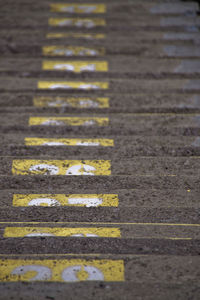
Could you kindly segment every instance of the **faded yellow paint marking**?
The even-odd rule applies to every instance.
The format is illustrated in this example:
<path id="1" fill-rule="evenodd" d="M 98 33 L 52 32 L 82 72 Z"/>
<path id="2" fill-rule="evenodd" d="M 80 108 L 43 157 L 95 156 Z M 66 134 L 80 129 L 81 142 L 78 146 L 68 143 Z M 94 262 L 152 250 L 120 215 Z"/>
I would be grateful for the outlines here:
<path id="1" fill-rule="evenodd" d="M 18 206 L 22 207 L 31 206 L 41 206 L 45 207 L 66 206 L 91 207 L 118 207 L 119 201 L 117 194 L 13 194 L 13 206 Z"/>
<path id="2" fill-rule="evenodd" d="M 114 146 L 114 140 L 112 139 L 85 139 L 79 138 L 80 139 L 75 138 L 73 139 L 59 138 L 61 139 L 53 138 L 27 138 L 29 137 L 25 138 L 25 145 L 30 146 L 87 146 L 99 146 L 110 147 Z"/>
<path id="3" fill-rule="evenodd" d="M 30 117 L 29 120 L 29 126 L 36 126 L 40 125 L 53 126 L 63 126 L 67 125 L 72 126 L 107 126 L 109 123 L 109 118 L 97 117 Z"/>
<path id="4" fill-rule="evenodd" d="M 106 11 L 106 5 L 102 4 L 75 4 L 72 3 L 68 4 L 50 4 L 51 13 L 52 12 L 57 12 L 74 13 L 96 13 L 105 13 Z"/>
<path id="5" fill-rule="evenodd" d="M 49 26 L 55 26 L 63 27 L 68 26 L 72 27 L 85 28 L 93 28 L 99 26 L 105 26 L 106 24 L 106 23 L 105 19 L 97 18 L 49 18 L 48 22 Z"/>
<path id="6" fill-rule="evenodd" d="M 106 160 L 40 160 L 22 159 L 20 160 L 13 160 L 12 165 L 12 174 L 15 175 L 94 175 L 98 176 L 103 175 L 111 175 L 111 165 L 110 161 Z"/>
<path id="7" fill-rule="evenodd" d="M 124 281 L 124 264 L 123 260 L 94 260 L 76 259 L 62 260 L 64 259 L 52 260 L 48 259 L 42 260 L 28 260 L 10 259 L 4 260 L 3 258 L 0 262 L 0 281 L 3 282 L 30 281 L 64 282 L 75 282 L 92 280 L 99 281 Z"/>
<path id="8" fill-rule="evenodd" d="M 96 72 L 94 71 L 101 72 L 107 72 L 108 70 L 108 63 L 105 61 L 58 61 L 52 60 L 54 61 L 47 60 L 49 61 L 43 61 L 42 65 L 42 69 L 45 70 L 64 71 L 68 71 L 76 73 L 80 73 L 85 71 L 92 72 Z"/>
<path id="9" fill-rule="evenodd" d="M 6 227 L 4 231 L 4 237 L 32 237 L 45 236 L 66 237 L 101 237 L 116 238 L 120 238 L 121 236 L 120 229 L 118 228 L 109 228 L 101 227 L 103 228 L 98 227 L 98 228 L 93 227 L 85 228 L 87 227 L 79 228 L 74 228 L 44 227 Z"/>
<path id="10" fill-rule="evenodd" d="M 108 89 L 109 85 L 108 82 L 86 82 L 68 81 L 39 81 L 38 84 L 38 89 L 53 89 L 51 90 L 60 89 L 72 89 L 89 90 Z"/>
<path id="11" fill-rule="evenodd" d="M 69 46 L 46 46 L 42 47 L 42 52 L 44 56 L 103 56 L 105 53 L 105 48 L 95 48 L 87 47 Z"/>
<path id="12" fill-rule="evenodd" d="M 56 96 L 58 97 L 40 96 L 36 96 L 38 97 L 34 97 L 33 102 L 34 106 L 39 107 L 68 107 L 87 108 L 108 108 L 109 106 L 109 98 L 95 97 L 64 97 Z"/>
<path id="13" fill-rule="evenodd" d="M 58 33 L 50 32 L 51 33 L 47 33 L 46 38 L 49 39 L 66 38 L 84 39 L 94 40 L 103 39 L 107 38 L 105 34 L 101 34 L 85 33 L 66 33 L 62 32 Z"/>

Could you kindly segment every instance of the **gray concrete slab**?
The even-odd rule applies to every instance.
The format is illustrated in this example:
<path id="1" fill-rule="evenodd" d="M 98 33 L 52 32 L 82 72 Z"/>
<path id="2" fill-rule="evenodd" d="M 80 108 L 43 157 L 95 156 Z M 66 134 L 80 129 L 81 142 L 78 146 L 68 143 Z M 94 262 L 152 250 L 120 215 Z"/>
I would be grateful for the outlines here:
<path id="1" fill-rule="evenodd" d="M 175 3 L 164 3 L 158 4 L 154 6 L 150 9 L 150 12 L 156 14 L 186 14 L 195 13 L 199 8 L 198 3 L 194 2 L 179 2 Z"/>

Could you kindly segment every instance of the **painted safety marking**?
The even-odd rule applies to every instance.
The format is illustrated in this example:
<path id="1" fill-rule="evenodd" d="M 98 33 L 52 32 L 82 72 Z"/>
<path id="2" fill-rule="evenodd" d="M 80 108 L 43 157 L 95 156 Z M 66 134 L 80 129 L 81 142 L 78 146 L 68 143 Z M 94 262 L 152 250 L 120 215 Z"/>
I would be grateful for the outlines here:
<path id="1" fill-rule="evenodd" d="M 36 126 L 40 125 L 49 126 L 63 126 L 67 125 L 72 126 L 108 126 L 109 122 L 109 118 L 104 117 L 30 117 L 29 120 L 29 126 Z"/>
<path id="2" fill-rule="evenodd" d="M 49 26 L 61 27 L 70 26 L 70 27 L 72 26 L 80 28 L 93 28 L 99 26 L 105 26 L 106 24 L 106 23 L 105 19 L 97 18 L 49 18 L 48 22 Z"/>
<path id="3" fill-rule="evenodd" d="M 74 13 L 105 13 L 106 11 L 106 6 L 103 4 L 50 4 L 51 13 L 52 12 L 57 12 Z"/>
<path id="4" fill-rule="evenodd" d="M 89 90 L 108 89 L 109 85 L 107 82 L 83 82 L 57 81 L 39 81 L 38 84 L 38 89 L 49 89 L 53 90 L 58 89 L 72 89 Z"/>
<path id="5" fill-rule="evenodd" d="M 54 228 L 50 227 L 6 227 L 4 231 L 4 237 L 39 237 L 43 236 L 64 237 L 101 237 L 115 238 L 119 238 L 121 237 L 121 233 L 119 228 L 107 228 L 103 227 L 99 228 L 92 227 L 86 228 L 87 227 L 79 228 L 64 228 L 58 227 Z"/>
<path id="6" fill-rule="evenodd" d="M 42 69 L 45 70 L 64 71 L 68 71 L 76 73 L 80 73 L 85 71 L 90 72 L 96 72 L 94 71 L 103 72 L 107 72 L 108 70 L 108 63 L 105 61 L 54 61 L 56 60 L 52 61 L 48 60 L 47 61 L 43 61 L 42 65 Z"/>
<path id="7" fill-rule="evenodd" d="M 106 37 L 106 35 L 104 34 L 82 33 L 66 33 L 62 32 L 58 33 L 50 32 L 52 33 L 47 33 L 46 38 L 49 39 L 66 38 L 84 39 L 92 40 L 105 39 Z"/>
<path id="8" fill-rule="evenodd" d="M 42 47 L 42 52 L 44 56 L 103 56 L 105 53 L 105 48 L 94 48 L 86 47 L 68 46 L 46 46 Z"/>
<path id="9" fill-rule="evenodd" d="M 25 145 L 30 146 L 86 146 L 84 147 L 91 146 L 96 146 L 113 147 L 114 145 L 114 140 L 112 139 L 92 139 L 76 138 L 72 139 L 62 138 L 59 139 L 55 138 L 31 138 L 27 137 L 26 139 L 25 137 Z"/>
<path id="10" fill-rule="evenodd" d="M 76 259 L 64 260 L 60 259 L 56 260 L 31 260 L 5 259 L 0 261 L 0 281 L 3 282 L 30 281 L 37 281 L 60 282 L 66 282 L 93 281 L 124 281 L 124 260 L 90 260 Z"/>
<path id="11" fill-rule="evenodd" d="M 117 194 L 13 194 L 13 206 L 21 207 L 36 206 L 50 207 L 59 206 L 65 206 L 88 207 L 118 207 L 119 201 Z"/>
<path id="12" fill-rule="evenodd" d="M 92 176 L 111 175 L 111 164 L 109 160 L 38 160 L 22 159 L 20 160 L 13 160 L 12 165 L 12 174 L 15 175 L 88 175 Z"/>
<path id="13" fill-rule="evenodd" d="M 109 98 L 95 97 L 75 97 L 77 98 L 69 97 L 59 97 L 61 96 L 56 97 L 38 96 L 33 98 L 33 102 L 34 106 L 39 107 L 67 107 L 86 108 L 108 108 L 109 106 Z"/>

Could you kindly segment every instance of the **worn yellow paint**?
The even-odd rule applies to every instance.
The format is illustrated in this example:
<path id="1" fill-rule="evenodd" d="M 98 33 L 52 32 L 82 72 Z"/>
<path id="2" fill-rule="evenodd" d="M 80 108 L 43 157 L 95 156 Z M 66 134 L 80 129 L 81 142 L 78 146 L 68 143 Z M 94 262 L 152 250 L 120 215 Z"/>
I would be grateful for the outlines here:
<path id="1" fill-rule="evenodd" d="M 105 39 L 106 37 L 106 35 L 104 34 L 85 33 L 72 33 L 74 32 L 68 33 L 62 32 L 58 33 L 54 32 L 49 32 L 51 33 L 47 33 L 46 36 L 47 39 L 68 38 L 83 39 L 96 40 L 101 39 Z"/>
<path id="2" fill-rule="evenodd" d="M 42 62 L 42 69 L 45 70 L 64 71 L 68 71 L 76 73 L 80 73 L 86 71 L 93 72 L 91 71 L 103 72 L 107 72 L 108 70 L 108 63 L 105 61 L 60 61 L 52 60 L 54 61 L 47 60 Z"/>
<path id="3" fill-rule="evenodd" d="M 41 206 L 45 207 L 50 206 L 50 207 L 59 206 L 68 206 L 89 207 L 93 206 L 98 207 L 118 207 L 119 202 L 118 195 L 116 194 L 14 194 L 13 197 L 13 206 L 21 207 L 32 206 Z M 95 201 L 92 206 L 91 203 L 88 205 L 87 201 L 83 201 L 86 200 L 92 200 L 96 201 L 94 200 L 97 199 L 96 204 Z M 83 200 L 75 203 L 71 200 L 78 199 Z M 51 201 L 48 200 L 50 199 Z"/>
<path id="4" fill-rule="evenodd" d="M 24 159 L 19 160 L 13 160 L 12 165 L 12 174 L 15 175 L 100 175 L 111 175 L 111 164 L 109 160 L 42 160 Z"/>
<path id="5" fill-rule="evenodd" d="M 97 26 L 105 26 L 106 24 L 106 23 L 105 19 L 99 18 L 49 18 L 48 22 L 49 26 L 60 26 L 58 27 L 70 26 L 82 28 L 93 28 Z"/>
<path id="6" fill-rule="evenodd" d="M 40 260 L 29 259 L 25 260 L 13 259 L 2 259 L 0 262 L 0 281 L 3 282 L 30 281 L 36 281 L 61 282 L 72 282 L 81 281 L 94 280 L 95 277 L 89 277 L 88 271 L 96 269 L 98 271 L 99 269 L 101 275 L 101 279 L 96 279 L 96 280 L 109 281 L 124 281 L 124 264 L 123 260 L 96 260 L 74 259 L 65 260 L 63 259 L 52 260 L 48 259 Z M 73 277 L 72 278 L 75 280 L 67 279 L 65 275 L 70 273 Z"/>
<path id="7" fill-rule="evenodd" d="M 109 98 L 97 97 L 64 97 L 56 96 L 58 97 L 46 96 L 38 96 L 34 97 L 33 102 L 34 106 L 39 107 L 68 107 L 87 108 L 108 108 L 109 106 Z"/>
<path id="8" fill-rule="evenodd" d="M 42 52 L 44 56 L 103 56 L 105 53 L 105 48 L 94 48 L 88 47 L 70 46 L 46 46 L 42 47 Z"/>
<path id="9" fill-rule="evenodd" d="M 75 146 L 99 146 L 110 147 L 114 146 L 114 140 L 112 139 L 93 139 L 75 138 L 71 139 L 63 138 L 31 138 L 27 137 L 26 139 L 25 137 L 25 145 L 30 146 Z"/>
<path id="10" fill-rule="evenodd" d="M 105 13 L 106 11 L 106 6 L 103 4 L 82 4 L 75 4 L 71 3 L 67 4 L 53 4 L 55 3 L 51 4 L 50 5 L 51 12 L 56 12 L 75 13 Z"/>
<path id="11" fill-rule="evenodd" d="M 87 82 L 69 81 L 39 81 L 38 84 L 38 89 L 54 89 L 52 90 L 59 89 L 74 89 L 89 90 L 108 89 L 109 85 L 108 82 Z"/>
<path id="12" fill-rule="evenodd" d="M 6 227 L 4 231 L 4 237 L 32 237 L 43 236 L 68 237 L 102 237 L 117 238 L 121 237 L 121 233 L 119 228 L 93 227 L 72 228 L 66 227 L 65 228 L 59 227 L 10 227 Z"/>
<path id="13" fill-rule="evenodd" d="M 46 125 L 56 125 L 60 126 L 64 125 L 75 126 L 94 126 L 92 125 L 99 126 L 107 126 L 109 123 L 109 118 L 104 117 L 30 117 L 29 120 L 29 126 Z"/>

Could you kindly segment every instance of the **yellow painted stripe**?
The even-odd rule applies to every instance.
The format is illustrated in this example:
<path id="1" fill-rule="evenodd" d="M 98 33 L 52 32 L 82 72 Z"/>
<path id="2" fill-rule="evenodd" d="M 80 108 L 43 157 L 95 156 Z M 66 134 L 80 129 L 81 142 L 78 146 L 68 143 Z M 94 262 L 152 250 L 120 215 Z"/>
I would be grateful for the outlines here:
<path id="1" fill-rule="evenodd" d="M 105 53 L 105 48 L 95 48 L 87 47 L 69 46 L 46 46 L 42 47 L 42 52 L 44 56 L 103 56 Z"/>
<path id="2" fill-rule="evenodd" d="M 121 237 L 120 229 L 118 228 L 104 228 L 106 227 L 100 228 L 91 227 L 87 228 L 86 227 L 80 228 L 61 228 L 55 227 L 57 228 L 47 227 L 6 227 L 4 231 L 4 237 L 34 237 L 45 236 L 66 237 L 102 237 L 117 238 Z"/>
<path id="3" fill-rule="evenodd" d="M 4 260 L 0 260 L 0 281 L 3 282 L 30 281 L 62 282 L 75 282 L 92 280 L 99 281 L 124 281 L 124 264 L 123 260 L 90 260 L 76 259 L 62 260 L 64 259 L 52 260 L 48 259 L 44 260 L 26 260 L 12 259 L 6 260 L 2 259 Z"/>
<path id="4" fill-rule="evenodd" d="M 99 146 L 110 147 L 114 146 L 114 140 L 112 139 L 85 139 L 81 138 L 77 139 L 78 138 L 70 139 L 62 138 L 58 139 L 54 138 L 27 138 L 29 137 L 25 138 L 25 145 L 30 146 L 86 146 L 84 147 L 91 146 Z"/>
<path id="5" fill-rule="evenodd" d="M 38 160 L 23 159 L 19 160 L 13 160 L 12 165 L 12 174 L 15 175 L 111 175 L 111 165 L 110 161 L 106 160 Z"/>
<path id="6" fill-rule="evenodd" d="M 94 3 L 88 4 L 75 4 L 72 3 L 68 4 L 50 4 L 50 8 L 51 12 L 56 12 L 75 13 L 105 13 L 106 11 L 106 6 L 103 4 L 92 4 Z"/>
<path id="7" fill-rule="evenodd" d="M 58 33 L 54 32 L 49 32 L 51 33 L 47 33 L 46 36 L 47 39 L 67 38 L 84 39 L 92 40 L 105 39 L 106 37 L 106 35 L 105 34 L 101 34 L 85 33 L 68 33 L 62 32 Z"/>
<path id="8" fill-rule="evenodd" d="M 91 207 L 117 207 L 119 202 L 118 195 L 116 194 L 14 194 L 13 197 L 13 206 L 24 206 L 22 207 L 31 206 L 41 206 L 45 207 L 66 206 Z"/>
<path id="9" fill-rule="evenodd" d="M 121 232 L 119 228 L 107 227 L 75 227 L 71 228 L 69 227 L 65 228 L 61 227 L 6 227 L 3 235 L 5 238 L 14 237 L 12 238 L 29 237 L 40 237 L 44 236 L 49 237 L 84 237 L 88 238 L 92 237 L 121 238 Z M 175 237 L 162 235 L 154 236 L 149 235 L 147 236 L 139 236 L 134 234 L 127 237 L 134 239 L 156 239 L 179 240 L 189 240 L 198 239 L 198 237 L 193 238 L 191 237 Z M 123 236 L 125 238 L 128 236 Z"/>
<path id="10" fill-rule="evenodd" d="M 51 90 L 60 89 L 72 89 L 89 90 L 108 89 L 109 85 L 108 82 L 88 82 L 64 81 L 39 81 L 38 84 L 38 89 L 53 89 Z"/>
<path id="11" fill-rule="evenodd" d="M 33 102 L 34 106 L 39 107 L 67 107 L 86 108 L 108 108 L 109 106 L 109 98 L 95 97 L 75 97 L 77 98 L 71 97 L 64 97 L 56 96 L 58 97 L 40 96 L 36 96 L 38 97 L 34 97 Z"/>
<path id="12" fill-rule="evenodd" d="M 53 26 L 57 27 L 57 26 L 61 27 L 70 26 L 81 28 L 93 28 L 99 26 L 105 26 L 106 24 L 106 23 L 105 19 L 97 18 L 49 18 L 48 22 L 49 26 Z"/>
<path id="13" fill-rule="evenodd" d="M 87 72 L 107 72 L 108 70 L 108 63 L 105 61 L 54 61 L 56 60 L 52 61 L 48 60 L 47 61 L 43 61 L 42 65 L 42 69 L 45 70 L 63 71 L 67 71 L 76 73 Z"/>
<path id="14" fill-rule="evenodd" d="M 29 120 L 29 126 L 45 125 L 48 126 L 61 126 L 65 125 L 74 126 L 107 126 L 109 123 L 109 118 L 95 117 L 30 117 Z"/>

